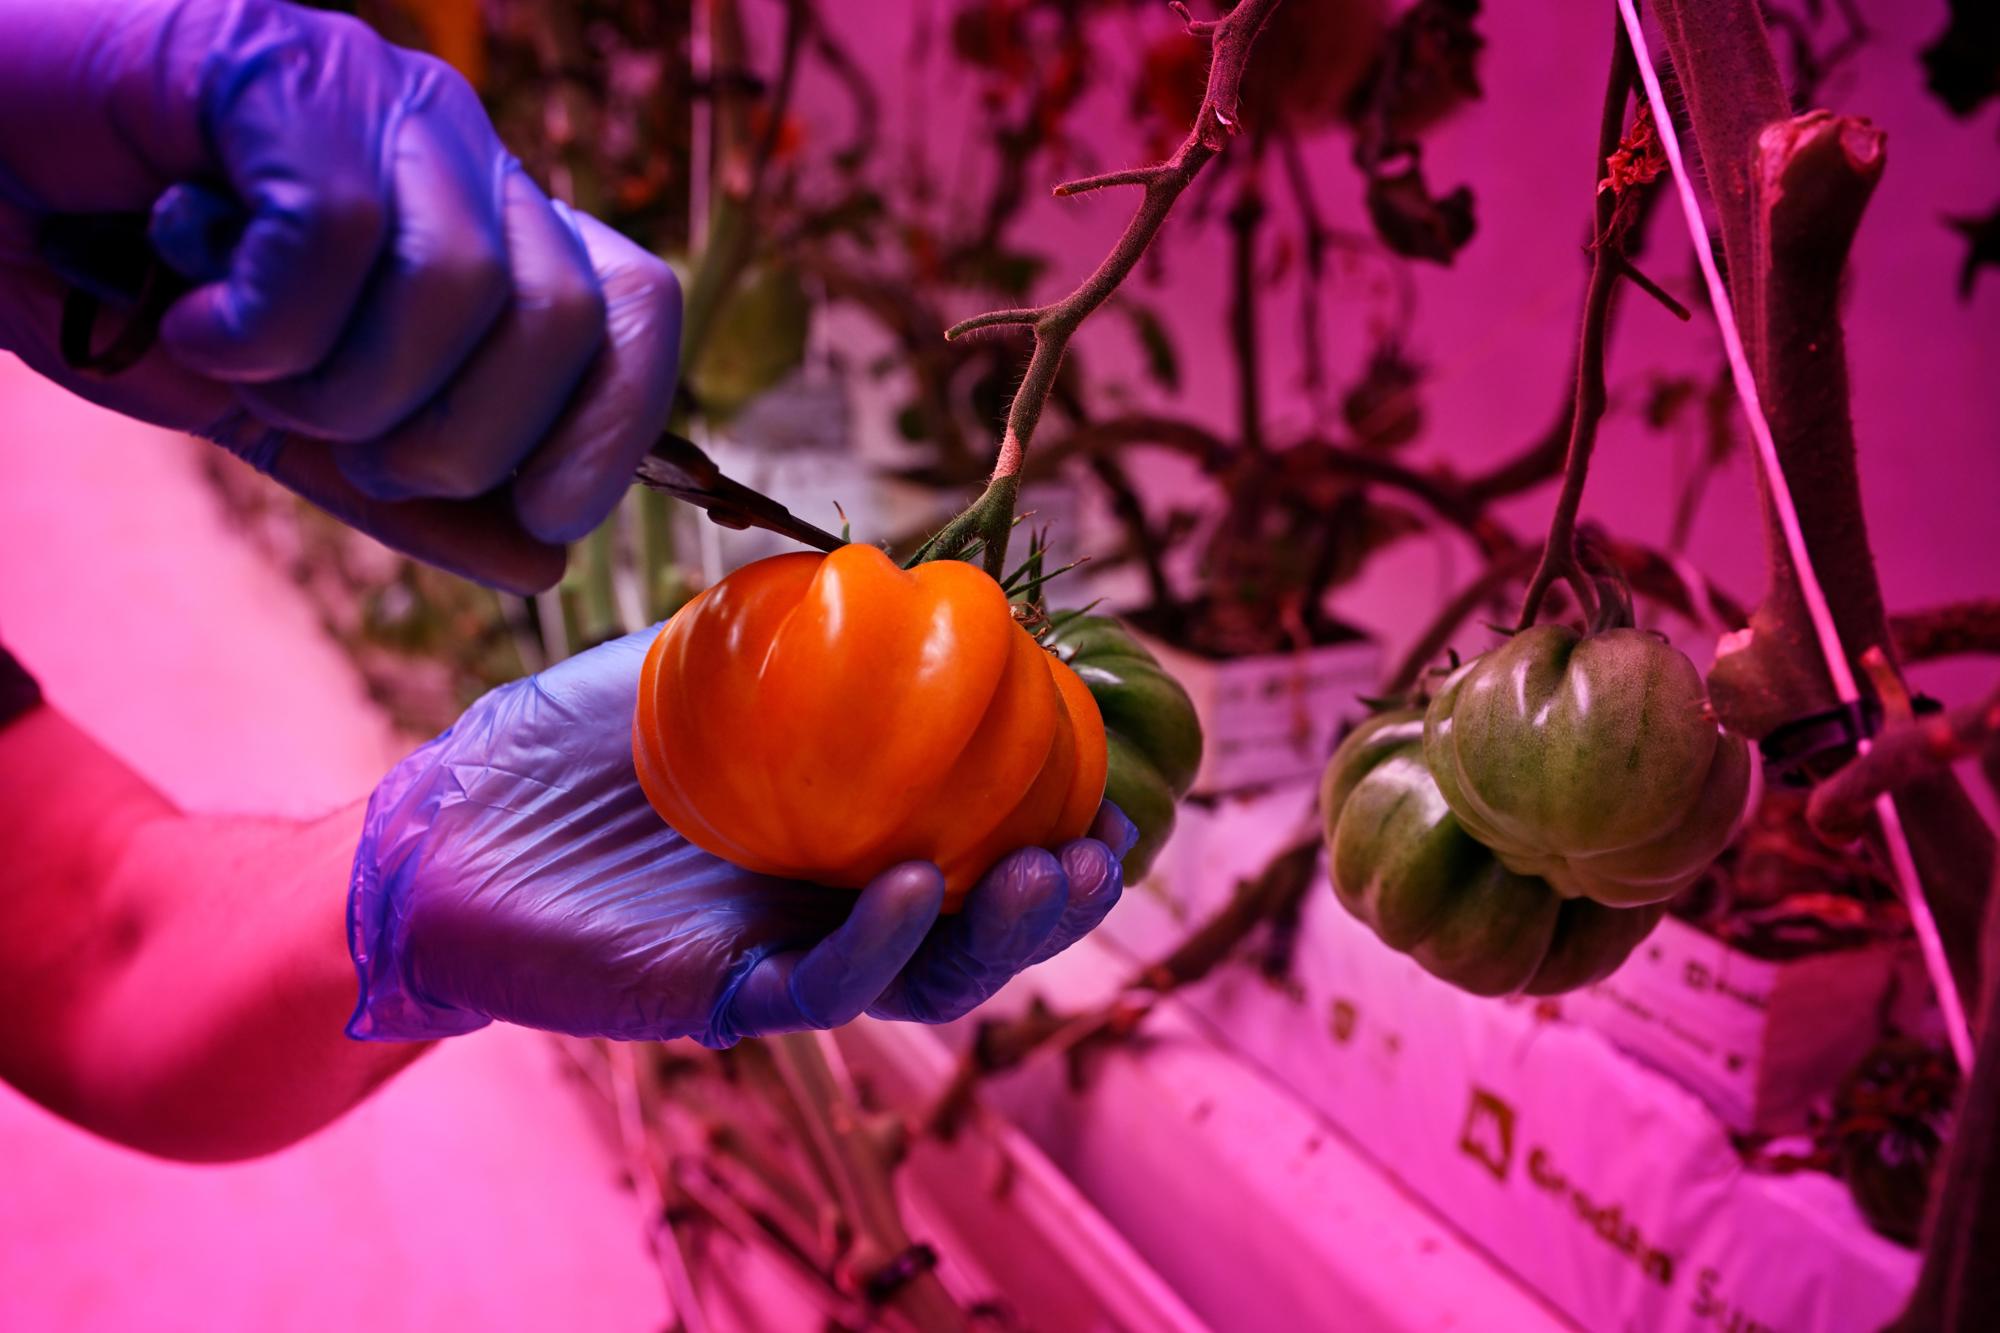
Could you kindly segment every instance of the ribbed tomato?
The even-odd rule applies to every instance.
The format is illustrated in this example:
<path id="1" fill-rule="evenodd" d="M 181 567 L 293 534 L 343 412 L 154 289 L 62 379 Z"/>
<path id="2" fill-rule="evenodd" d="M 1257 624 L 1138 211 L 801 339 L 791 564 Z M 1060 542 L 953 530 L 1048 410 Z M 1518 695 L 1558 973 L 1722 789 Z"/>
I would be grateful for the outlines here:
<path id="1" fill-rule="evenodd" d="M 1516 873 L 1544 878 L 1561 894 L 1624 908 L 1667 899 L 1698 877 L 1729 841 L 1746 808 L 1752 775 L 1746 743 L 1721 731 L 1705 711 L 1703 680 L 1691 661 L 1662 638 L 1628 627 L 1584 635 L 1565 625 L 1531 627 L 1451 674 L 1428 705 L 1424 741 L 1425 757 L 1444 799 L 1463 826 Z"/>
<path id="2" fill-rule="evenodd" d="M 1105 791 L 1107 742 L 1098 707 L 1080 679 L 1016 623 L 1000 585 L 971 564 L 940 560 L 902 570 L 877 548 L 850 544 L 827 556 L 803 552 L 772 557 L 741 568 L 687 603 L 664 627 L 644 663 L 634 730 L 635 763 L 642 787 L 655 809 L 688 840 L 746 869 L 856 889 L 891 865 L 914 858 L 935 861 L 944 872 L 950 909 L 994 860 L 1019 846 L 1053 846 L 1086 833 Z"/>

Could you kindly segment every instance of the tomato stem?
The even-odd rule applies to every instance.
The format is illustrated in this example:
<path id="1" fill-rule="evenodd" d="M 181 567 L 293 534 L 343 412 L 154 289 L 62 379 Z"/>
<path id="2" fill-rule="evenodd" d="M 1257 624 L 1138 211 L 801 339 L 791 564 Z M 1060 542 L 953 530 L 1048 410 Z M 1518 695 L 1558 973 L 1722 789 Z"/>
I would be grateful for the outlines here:
<path id="1" fill-rule="evenodd" d="M 1623 258 L 1624 241 L 1632 221 L 1640 185 L 1612 188 L 1607 181 L 1610 160 L 1624 137 L 1625 110 L 1637 68 L 1624 30 L 1614 19 L 1614 37 L 1593 170 L 1593 184 L 1597 187 L 1591 273 L 1582 323 L 1564 480 L 1539 562 L 1525 592 L 1518 624 L 1523 629 L 1534 623 L 1548 589 L 1560 578 L 1572 589 L 1588 623 L 1598 617 L 1597 591 L 1580 565 L 1576 547 L 1576 523 L 1598 429 L 1606 407 L 1605 354 L 1607 327 L 1612 297 L 1620 277 L 1630 275 Z"/>
<path id="2" fill-rule="evenodd" d="M 1112 250 L 1080 285 L 1059 301 L 1038 307 L 991 311 L 966 319 L 945 332 L 948 340 L 985 328 L 1028 327 L 1035 340 L 1029 364 L 1011 402 L 992 477 L 983 493 L 929 542 L 914 561 L 960 557 L 975 537 L 984 539 L 982 564 L 997 580 L 1006 566 L 1007 547 L 1025 456 L 1056 382 L 1068 343 L 1085 319 L 1103 305 L 1135 268 L 1186 187 L 1239 129 L 1240 86 L 1251 45 L 1280 0 L 1244 0 L 1218 20 L 1194 20 L 1183 3 L 1172 5 L 1190 34 L 1208 41 L 1212 52 L 1204 101 L 1188 134 L 1168 161 L 1059 184 L 1054 192 L 1059 198 L 1123 185 L 1141 188 L 1142 199 Z"/>

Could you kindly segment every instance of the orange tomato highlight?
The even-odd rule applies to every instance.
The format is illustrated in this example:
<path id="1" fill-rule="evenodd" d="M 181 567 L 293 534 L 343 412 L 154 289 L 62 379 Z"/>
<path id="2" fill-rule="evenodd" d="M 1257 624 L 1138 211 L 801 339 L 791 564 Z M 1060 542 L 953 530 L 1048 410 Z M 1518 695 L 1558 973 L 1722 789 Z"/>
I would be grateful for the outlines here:
<path id="1" fill-rule="evenodd" d="M 634 725 L 634 758 L 640 783 L 654 809 L 689 841 L 748 870 L 857 889 L 887 868 L 908 859 L 931 859 L 945 874 L 949 911 L 998 857 L 1022 845 L 1053 847 L 1087 832 L 1103 795 L 1108 761 L 1102 716 L 1084 683 L 1015 622 L 1001 587 L 980 569 L 959 561 L 933 561 L 904 571 L 874 546 L 850 545 L 824 556 L 805 552 L 767 558 L 739 569 L 692 600 L 665 625 L 645 658 Z"/>

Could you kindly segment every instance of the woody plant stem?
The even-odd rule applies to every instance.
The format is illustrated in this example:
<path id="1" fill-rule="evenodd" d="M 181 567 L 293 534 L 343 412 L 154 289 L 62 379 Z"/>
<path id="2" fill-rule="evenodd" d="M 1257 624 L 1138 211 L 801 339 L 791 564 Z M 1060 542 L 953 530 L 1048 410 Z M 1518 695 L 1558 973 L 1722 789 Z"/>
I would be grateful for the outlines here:
<path id="1" fill-rule="evenodd" d="M 1605 184 L 1608 160 L 1619 147 L 1624 128 L 1625 110 L 1636 69 L 1628 38 L 1614 17 L 1613 50 L 1609 67 L 1594 168 L 1597 184 L 1590 273 L 1577 357 L 1575 395 L 1563 483 L 1538 566 L 1528 582 L 1518 623 L 1523 630 L 1534 623 L 1547 590 L 1560 578 L 1570 584 L 1587 619 L 1594 619 L 1598 597 L 1582 571 L 1576 548 L 1576 523 L 1599 425 L 1606 407 L 1605 345 L 1612 293 L 1624 270 L 1619 258 L 1623 240 L 1613 225 L 1618 199 Z"/>
<path id="2" fill-rule="evenodd" d="M 1167 161 L 1059 184 L 1053 193 L 1065 197 L 1116 186 L 1138 186 L 1142 200 L 1110 253 L 1080 285 L 1059 301 L 1038 307 L 992 311 L 965 320 L 946 331 L 948 340 L 985 328 L 1023 326 L 1033 331 L 1034 347 L 1026 372 L 1011 402 L 994 472 L 982 494 L 927 543 L 926 558 L 952 558 L 977 546 L 988 574 L 1003 577 L 1024 457 L 1051 394 L 1069 341 L 1084 321 L 1106 301 L 1138 264 L 1181 194 L 1238 129 L 1240 83 L 1253 42 L 1280 0 L 1242 0 L 1223 17 L 1212 20 L 1194 20 L 1185 4 L 1175 0 L 1170 6 L 1184 20 L 1188 34 L 1210 42 L 1211 60 L 1203 103 L 1187 136 Z"/>

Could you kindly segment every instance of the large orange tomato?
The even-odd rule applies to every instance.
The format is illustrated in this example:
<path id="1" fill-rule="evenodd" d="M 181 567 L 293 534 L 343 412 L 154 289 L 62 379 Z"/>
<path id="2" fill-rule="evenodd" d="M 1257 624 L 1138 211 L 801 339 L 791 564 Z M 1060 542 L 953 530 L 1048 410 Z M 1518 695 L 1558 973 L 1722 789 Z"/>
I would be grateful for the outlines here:
<path id="1" fill-rule="evenodd" d="M 748 564 L 694 598 L 663 627 L 644 663 L 634 729 L 635 766 L 653 807 L 688 840 L 746 869 L 853 889 L 905 859 L 929 859 L 942 867 L 950 909 L 1001 854 L 1026 845 L 1053 846 L 1086 833 L 1105 790 L 1108 748 L 1098 707 L 1082 681 L 1015 622 L 999 584 L 971 564 L 937 560 L 904 571 L 877 548 L 850 544 L 829 555 L 791 553 Z"/>

